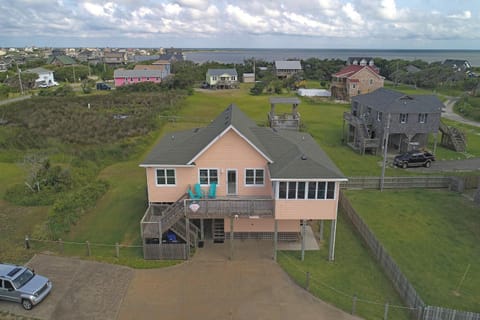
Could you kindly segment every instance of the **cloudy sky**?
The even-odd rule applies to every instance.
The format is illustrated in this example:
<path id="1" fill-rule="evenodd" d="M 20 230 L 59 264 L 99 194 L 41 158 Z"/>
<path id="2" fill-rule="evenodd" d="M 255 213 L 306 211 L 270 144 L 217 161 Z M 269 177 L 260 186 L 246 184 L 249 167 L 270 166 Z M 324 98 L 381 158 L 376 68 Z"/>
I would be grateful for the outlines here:
<path id="1" fill-rule="evenodd" d="M 61 47 L 171 47 L 198 48 L 356 48 L 379 49 L 480 49 L 480 1 L 476 0 L 214 0 L 117 0 L 113 1 L 87 0 L 0 0 L 0 47 L 46 46 Z"/>

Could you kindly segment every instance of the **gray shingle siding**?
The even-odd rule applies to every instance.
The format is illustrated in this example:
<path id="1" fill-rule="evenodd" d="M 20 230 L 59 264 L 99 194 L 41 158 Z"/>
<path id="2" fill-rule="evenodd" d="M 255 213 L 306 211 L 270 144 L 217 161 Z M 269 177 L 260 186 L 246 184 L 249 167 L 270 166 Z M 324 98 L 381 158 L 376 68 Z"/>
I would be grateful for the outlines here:
<path id="1" fill-rule="evenodd" d="M 238 76 L 237 71 L 234 69 L 208 69 L 207 74 L 209 76 L 219 76 L 225 74 L 227 74 L 231 76 Z"/>

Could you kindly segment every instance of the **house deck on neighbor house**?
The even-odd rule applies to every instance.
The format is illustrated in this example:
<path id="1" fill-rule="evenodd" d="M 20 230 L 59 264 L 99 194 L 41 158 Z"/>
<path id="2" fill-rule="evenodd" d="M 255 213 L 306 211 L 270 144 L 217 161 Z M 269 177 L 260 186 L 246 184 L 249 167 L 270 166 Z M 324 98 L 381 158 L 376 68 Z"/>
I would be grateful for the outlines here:
<path id="1" fill-rule="evenodd" d="M 347 180 L 344 176 L 321 149 L 310 135 L 296 131 L 259 127 L 234 105 L 231 105 L 206 127 L 167 134 L 153 149 L 140 166 L 146 168 L 148 197 L 149 205 L 141 222 L 141 227 L 145 259 L 188 259 L 190 249 L 207 241 L 216 243 L 231 239 L 230 243 L 237 239 L 273 239 L 275 256 L 278 241 L 294 241 L 302 239 L 308 220 L 331 220 L 330 259 L 333 261 L 337 211 L 340 183 Z"/>
<path id="2" fill-rule="evenodd" d="M 299 131 L 300 127 L 300 115 L 298 111 L 298 105 L 300 104 L 300 100 L 298 98 L 272 97 L 269 99 L 271 107 L 270 111 L 268 114 L 269 127 L 277 129 L 286 129 Z M 284 113 L 280 114 L 276 113 L 276 108 L 275 108 L 277 104 L 292 104 L 292 113 Z"/>
<path id="3" fill-rule="evenodd" d="M 370 93 L 352 97 L 351 112 L 345 112 L 343 118 L 344 122 L 344 142 L 352 148 L 363 154 L 368 151 L 375 153 L 383 148 L 386 139 L 390 150 L 402 153 L 415 148 L 427 148 L 429 133 L 434 135 L 434 153 L 437 145 L 437 136 L 441 122 L 440 120 L 443 104 L 435 95 L 408 95 L 397 91 L 381 88 Z"/>

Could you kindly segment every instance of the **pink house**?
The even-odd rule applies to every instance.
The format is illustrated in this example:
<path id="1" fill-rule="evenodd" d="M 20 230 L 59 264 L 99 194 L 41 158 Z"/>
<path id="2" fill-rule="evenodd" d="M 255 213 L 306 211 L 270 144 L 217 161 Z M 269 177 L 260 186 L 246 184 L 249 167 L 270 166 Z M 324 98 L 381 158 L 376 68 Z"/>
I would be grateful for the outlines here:
<path id="1" fill-rule="evenodd" d="M 169 70 L 132 70 L 118 69 L 114 71 L 114 77 L 115 87 L 119 87 L 125 85 L 134 84 L 142 82 L 150 82 L 159 83 L 165 78 L 169 75 Z"/>
<path id="2" fill-rule="evenodd" d="M 329 257 L 333 261 L 338 199 L 340 183 L 347 180 L 311 136 L 304 132 L 259 127 L 234 105 L 231 105 L 206 127 L 167 134 L 153 149 L 140 166 L 146 169 L 147 189 L 149 206 L 141 223 L 145 259 L 172 258 L 188 258 L 188 248 L 204 241 L 224 242 L 224 240 L 253 238 L 258 239 L 274 239 L 274 258 L 278 241 L 299 240 L 307 220 L 332 220 Z"/>

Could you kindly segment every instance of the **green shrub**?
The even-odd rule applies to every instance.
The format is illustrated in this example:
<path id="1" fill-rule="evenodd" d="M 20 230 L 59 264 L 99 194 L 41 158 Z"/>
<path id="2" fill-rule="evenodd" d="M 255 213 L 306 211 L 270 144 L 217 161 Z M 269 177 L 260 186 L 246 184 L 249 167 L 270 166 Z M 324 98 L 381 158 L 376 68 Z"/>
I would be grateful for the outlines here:
<path id="1" fill-rule="evenodd" d="M 63 233 L 69 232 L 71 225 L 76 223 L 83 213 L 95 205 L 96 201 L 108 190 L 108 182 L 101 180 L 97 180 L 70 193 L 65 194 L 65 196 L 57 199 L 50 211 L 47 223 L 51 238 L 56 239 Z"/>
<path id="2" fill-rule="evenodd" d="M 5 192 L 4 199 L 7 201 L 17 205 L 26 206 L 32 206 L 51 205 L 59 194 L 54 190 L 50 188 L 45 188 L 38 192 L 34 192 L 24 184 L 15 184 L 8 188 Z"/>

